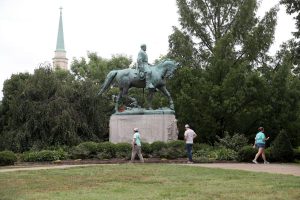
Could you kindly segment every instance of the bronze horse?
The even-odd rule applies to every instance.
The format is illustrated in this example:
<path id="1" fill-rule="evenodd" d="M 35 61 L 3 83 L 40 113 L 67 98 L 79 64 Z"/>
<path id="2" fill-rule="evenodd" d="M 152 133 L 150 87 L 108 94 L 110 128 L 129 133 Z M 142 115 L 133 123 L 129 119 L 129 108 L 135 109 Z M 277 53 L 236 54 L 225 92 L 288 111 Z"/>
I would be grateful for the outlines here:
<path id="1" fill-rule="evenodd" d="M 119 88 L 119 93 L 116 99 L 115 109 L 117 113 L 118 109 L 121 98 L 128 98 L 134 101 L 134 98 L 128 97 L 128 92 L 129 88 L 133 87 L 140 88 L 145 88 L 145 79 L 141 80 L 138 75 L 138 71 L 136 69 L 129 68 L 121 70 L 113 70 L 109 72 L 106 78 L 104 83 L 101 87 L 100 92 L 97 94 L 99 95 L 103 94 L 110 86 L 114 80 L 115 80 Z M 151 82 L 156 89 L 149 90 L 147 98 L 148 106 L 149 109 L 152 109 L 152 101 L 153 95 L 157 89 L 160 91 L 168 98 L 169 102 L 170 109 L 174 110 L 174 105 L 173 101 L 169 92 L 166 88 L 166 79 L 172 76 L 174 71 L 177 69 L 178 65 L 175 61 L 169 60 L 165 60 L 158 64 L 153 66 L 149 67 L 151 71 Z"/>

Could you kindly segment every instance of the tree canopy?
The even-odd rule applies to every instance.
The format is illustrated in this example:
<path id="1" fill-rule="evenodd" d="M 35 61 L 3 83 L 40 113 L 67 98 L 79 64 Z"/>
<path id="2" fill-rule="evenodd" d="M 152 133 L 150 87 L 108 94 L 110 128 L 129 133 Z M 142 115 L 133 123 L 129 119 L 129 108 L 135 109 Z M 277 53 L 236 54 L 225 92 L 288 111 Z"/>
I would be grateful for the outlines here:
<path id="1" fill-rule="evenodd" d="M 274 39 L 274 33 L 276 28 L 278 7 L 273 7 L 261 17 L 257 17 L 258 2 L 254 0 L 177 0 L 180 27 L 173 27 L 173 32 L 169 37 L 169 53 L 165 56 L 179 62 L 181 66 L 167 85 L 174 100 L 176 115 L 180 130 L 179 139 L 183 138 L 183 125 L 187 123 L 198 133 L 197 142 L 214 144 L 218 139 L 228 135 L 243 134 L 252 142 L 258 127 L 263 126 L 271 141 L 275 139 L 279 132 L 284 131 L 293 146 L 300 145 L 300 88 L 299 45 L 296 41 L 299 36 L 299 3 L 295 0 L 281 0 L 282 4 L 286 5 L 288 14 L 296 14 L 298 33 L 295 33 L 295 39 L 285 42 L 274 56 L 268 53 Z M 31 149 L 39 149 L 63 145 L 72 146 L 84 141 L 104 141 L 108 139 L 108 124 L 109 118 L 113 111 L 112 95 L 117 94 L 117 88 L 111 88 L 105 97 L 96 96 L 103 81 L 110 70 L 127 68 L 131 64 L 132 59 L 122 55 L 115 55 L 110 59 L 106 59 L 90 51 L 86 58 L 74 58 L 71 65 L 71 71 L 54 71 L 48 67 L 37 68 L 33 74 L 25 73 L 15 74 L 5 81 L 3 92 L 4 96 L 0 106 L 0 150 L 25 151 Z M 156 95 L 153 103 L 155 108 L 167 105 L 166 99 L 160 95 Z M 144 104 L 144 98 L 142 90 L 133 89 L 130 94 L 137 98 L 138 102 Z"/>

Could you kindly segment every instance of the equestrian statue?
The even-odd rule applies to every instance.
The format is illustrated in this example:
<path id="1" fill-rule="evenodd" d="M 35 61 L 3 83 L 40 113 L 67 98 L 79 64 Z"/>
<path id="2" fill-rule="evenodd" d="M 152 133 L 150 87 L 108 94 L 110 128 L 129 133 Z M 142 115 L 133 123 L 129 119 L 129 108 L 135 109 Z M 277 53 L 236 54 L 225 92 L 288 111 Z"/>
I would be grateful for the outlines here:
<path id="1" fill-rule="evenodd" d="M 137 105 L 135 98 L 128 96 L 128 92 L 131 87 L 142 88 L 148 89 L 147 101 L 148 105 L 148 109 L 152 110 L 152 100 L 154 93 L 158 90 L 162 92 L 169 100 L 169 108 L 174 110 L 174 104 L 170 94 L 166 87 L 166 78 L 170 78 L 178 67 L 178 63 L 172 60 L 162 60 L 159 64 L 151 66 L 148 62 L 148 58 L 146 52 L 146 45 L 143 44 L 139 53 L 137 61 L 137 69 L 131 68 L 124 69 L 120 70 L 113 70 L 109 72 L 98 94 L 99 95 L 103 94 L 112 84 L 114 81 L 119 88 L 119 93 L 116 99 L 115 107 L 115 111 L 118 112 L 119 104 L 122 98 L 130 99 L 133 103 L 133 104 Z"/>

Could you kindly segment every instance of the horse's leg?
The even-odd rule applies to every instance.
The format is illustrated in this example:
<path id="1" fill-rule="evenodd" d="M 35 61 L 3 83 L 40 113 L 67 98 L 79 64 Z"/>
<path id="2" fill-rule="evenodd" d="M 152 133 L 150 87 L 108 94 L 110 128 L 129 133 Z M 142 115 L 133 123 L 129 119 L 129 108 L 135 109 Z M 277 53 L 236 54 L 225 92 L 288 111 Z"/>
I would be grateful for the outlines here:
<path id="1" fill-rule="evenodd" d="M 122 88 L 119 88 L 120 90 L 118 95 L 116 99 L 115 107 L 115 111 L 118 112 L 118 111 L 119 107 L 118 109 L 120 101 L 122 97 Z"/>
<path id="2" fill-rule="evenodd" d="M 162 86 L 162 87 L 157 88 L 168 98 L 170 106 L 170 109 L 174 110 L 174 105 L 173 101 L 169 92 L 166 88 L 166 86 Z"/>
<path id="3" fill-rule="evenodd" d="M 123 99 L 125 99 L 124 104 L 128 101 L 128 92 L 129 88 L 127 87 L 123 87 L 122 94 Z"/>
<path id="4" fill-rule="evenodd" d="M 152 99 L 155 91 L 153 90 L 149 90 L 147 98 L 148 109 L 151 110 L 152 110 Z"/>

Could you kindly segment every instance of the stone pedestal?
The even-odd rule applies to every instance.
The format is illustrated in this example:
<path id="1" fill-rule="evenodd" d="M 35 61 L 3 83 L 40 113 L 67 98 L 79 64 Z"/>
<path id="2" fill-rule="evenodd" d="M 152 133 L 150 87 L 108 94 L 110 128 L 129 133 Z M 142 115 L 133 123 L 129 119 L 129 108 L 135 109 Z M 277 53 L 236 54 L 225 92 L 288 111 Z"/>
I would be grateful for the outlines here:
<path id="1" fill-rule="evenodd" d="M 140 133 L 142 142 L 151 143 L 155 141 L 161 141 L 165 142 L 173 140 L 177 140 L 178 136 L 177 121 L 175 117 L 174 111 L 157 110 L 153 111 L 140 110 L 137 112 L 131 112 L 117 113 L 112 115 L 110 119 L 110 130 L 109 141 L 113 143 L 117 143 L 126 142 L 131 143 L 133 135 L 133 130 L 135 127 L 139 128 Z"/>

